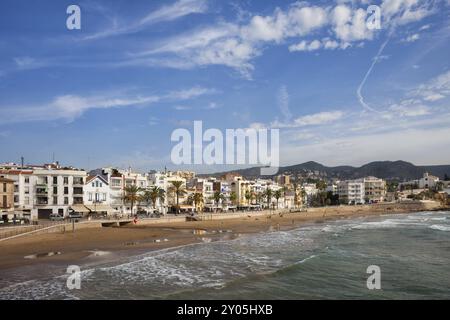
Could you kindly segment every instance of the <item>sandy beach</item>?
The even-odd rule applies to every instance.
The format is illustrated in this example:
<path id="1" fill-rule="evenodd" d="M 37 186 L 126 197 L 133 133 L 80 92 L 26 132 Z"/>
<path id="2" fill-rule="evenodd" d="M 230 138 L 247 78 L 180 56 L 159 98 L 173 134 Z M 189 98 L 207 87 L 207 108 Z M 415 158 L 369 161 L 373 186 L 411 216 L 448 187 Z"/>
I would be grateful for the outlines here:
<path id="1" fill-rule="evenodd" d="M 13 270 L 18 267 L 36 266 L 66 266 L 70 264 L 83 265 L 93 263 L 99 263 L 114 259 L 118 256 L 127 256 L 165 248 L 174 247 L 193 243 L 232 239 L 244 234 L 291 229 L 310 223 L 323 223 L 327 220 L 335 220 L 365 216 L 441 209 L 437 202 L 401 204 L 387 204 L 359 206 L 346 206 L 319 208 L 312 208 L 305 212 L 265 212 L 257 214 L 251 212 L 243 214 L 240 218 L 202 221 L 179 222 L 148 225 L 141 224 L 118 227 L 89 228 L 77 230 L 75 232 L 53 233 L 21 237 L 0 243 L 0 270 Z M 49 257 L 46 253 L 52 253 Z"/>

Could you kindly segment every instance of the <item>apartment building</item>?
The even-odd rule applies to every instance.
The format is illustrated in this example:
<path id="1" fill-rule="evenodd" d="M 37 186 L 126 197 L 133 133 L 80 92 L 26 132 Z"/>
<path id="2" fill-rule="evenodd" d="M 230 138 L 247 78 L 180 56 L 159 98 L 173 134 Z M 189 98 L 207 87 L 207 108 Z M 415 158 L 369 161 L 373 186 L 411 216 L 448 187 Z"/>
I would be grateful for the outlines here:
<path id="1" fill-rule="evenodd" d="M 383 181 L 385 180 L 374 177 L 366 177 L 362 179 L 361 179 L 364 184 L 365 198 L 365 202 L 368 203 L 375 203 L 384 201 L 386 197 L 386 181 Z"/>
<path id="2" fill-rule="evenodd" d="M 363 181 L 359 180 L 348 180 L 346 181 L 340 181 L 338 184 L 338 191 L 339 199 L 341 204 L 365 204 L 365 185 Z"/>
<path id="3" fill-rule="evenodd" d="M 87 175 L 85 171 L 69 167 L 63 167 L 56 163 L 39 166 L 33 166 L 27 165 L 26 167 L 0 168 L 0 175 L 14 181 L 14 209 L 32 220 L 43 219 L 48 219 L 51 214 L 58 214 L 62 216 L 67 216 L 72 206 L 76 205 L 83 204 L 84 188 L 85 179 Z"/>
<path id="4" fill-rule="evenodd" d="M 7 220 L 8 218 L 8 214 L 10 214 L 14 212 L 14 181 L 10 179 L 5 178 L 2 176 L 0 176 L 0 219 L 3 220 Z"/>
<path id="5" fill-rule="evenodd" d="M 165 191 L 165 198 L 164 202 L 160 202 L 159 198 L 156 207 L 158 211 L 164 214 L 168 212 L 170 208 L 176 204 L 176 195 L 173 190 L 173 186 L 172 182 L 179 181 L 187 188 L 187 182 L 185 178 L 180 176 L 173 172 L 168 171 L 166 172 L 153 172 L 148 175 L 148 180 L 149 186 L 157 186 Z M 188 198 L 188 194 L 184 194 L 179 196 L 179 203 L 181 204 L 185 202 Z"/>

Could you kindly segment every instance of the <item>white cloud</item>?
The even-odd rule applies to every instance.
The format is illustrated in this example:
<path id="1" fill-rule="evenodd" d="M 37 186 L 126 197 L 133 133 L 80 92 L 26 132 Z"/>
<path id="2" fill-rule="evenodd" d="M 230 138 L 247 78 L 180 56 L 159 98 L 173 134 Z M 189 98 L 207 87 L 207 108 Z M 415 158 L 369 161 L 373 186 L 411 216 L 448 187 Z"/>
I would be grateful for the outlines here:
<path id="1" fill-rule="evenodd" d="M 57 96 L 48 103 L 41 105 L 19 106 L 10 107 L 4 106 L 1 107 L 4 117 L 0 118 L 0 123 L 7 123 L 31 121 L 48 121 L 62 119 L 60 120 L 72 121 L 91 109 L 103 109 L 127 107 L 143 105 L 150 105 L 157 102 L 163 101 L 179 101 L 191 99 L 202 95 L 214 93 L 216 90 L 199 87 L 192 87 L 194 88 L 170 92 L 164 95 L 156 95 L 142 96 L 138 95 L 110 94 L 89 96 L 69 95 L 65 95 Z"/>
<path id="2" fill-rule="evenodd" d="M 318 40 L 314 40 L 309 43 L 303 40 L 299 43 L 298 44 L 289 46 L 289 48 L 288 48 L 290 52 L 301 51 L 314 51 L 320 49 L 322 46 L 321 42 Z"/>
<path id="3" fill-rule="evenodd" d="M 162 22 L 172 21 L 191 14 L 198 14 L 206 12 L 208 8 L 207 1 L 205 0 L 179 0 L 171 4 L 163 6 L 156 10 L 146 15 L 145 17 L 119 25 L 115 19 L 112 26 L 110 26 L 105 30 L 84 37 L 84 40 L 91 40 L 138 32 L 151 25 Z"/>
<path id="4" fill-rule="evenodd" d="M 431 101 L 431 102 L 443 99 L 450 95 L 450 71 L 446 71 L 432 79 L 426 83 L 419 86 L 417 89 L 413 90 L 412 95 L 421 98 L 426 101 Z"/>
<path id="5" fill-rule="evenodd" d="M 424 100 L 433 102 L 434 101 L 435 101 L 445 98 L 445 96 L 441 94 L 437 93 L 432 93 L 424 97 Z"/>
<path id="6" fill-rule="evenodd" d="M 403 40 L 406 42 L 414 42 L 420 39 L 420 35 L 417 33 L 415 34 L 410 35 L 405 39 Z"/>
<path id="7" fill-rule="evenodd" d="M 322 112 L 314 114 L 303 116 L 298 118 L 294 120 L 295 125 L 300 126 L 305 126 L 320 125 L 329 123 L 335 121 L 343 117 L 343 112 L 341 111 L 333 111 L 331 112 Z"/>
<path id="8" fill-rule="evenodd" d="M 282 165 L 296 164 L 313 159 L 327 165 L 340 165 L 344 164 L 353 165 L 361 165 L 376 160 L 396 160 L 401 159 L 413 161 L 418 165 L 425 164 L 447 164 L 450 157 L 450 140 L 446 137 L 450 136 L 450 128 L 433 127 L 424 129 L 402 129 L 380 134 L 360 134 L 352 136 L 340 137 L 328 137 L 319 142 L 300 144 L 298 142 L 288 143 L 282 143 L 280 153 L 280 161 Z M 423 150 L 441 150 L 441 152 L 423 152 Z"/>
<path id="9" fill-rule="evenodd" d="M 192 109 L 190 108 L 192 107 L 181 105 L 176 105 L 178 106 L 174 106 L 173 109 L 179 111 L 183 111 Z"/>
<path id="10" fill-rule="evenodd" d="M 215 102 L 210 102 L 204 109 L 208 110 L 212 110 L 220 108 L 219 107 L 219 105 Z"/>
<path id="11" fill-rule="evenodd" d="M 390 111 L 391 111 L 398 115 L 402 117 L 413 117 L 422 116 L 430 114 L 430 108 L 424 105 L 411 105 L 413 106 L 405 105 L 394 105 L 390 107 Z"/>
<path id="12" fill-rule="evenodd" d="M 366 10 L 362 9 L 358 9 L 353 11 L 348 6 L 344 5 L 338 5 L 333 9 L 332 16 L 333 28 L 337 38 L 344 42 L 348 42 L 365 40 L 372 39 L 373 35 L 373 31 L 366 27 Z"/>
<path id="13" fill-rule="evenodd" d="M 150 48 L 134 55 L 133 63 L 138 64 L 184 69 L 212 65 L 220 65 L 227 66 L 236 70 L 249 79 L 254 68 L 252 61 L 262 53 L 266 45 L 281 44 L 287 44 L 290 51 L 313 51 L 321 49 L 345 49 L 352 46 L 353 42 L 358 42 L 355 47 L 359 47 L 365 41 L 373 39 L 376 30 L 370 30 L 366 24 L 367 14 L 366 10 L 367 4 L 361 4 L 360 8 L 341 1 L 335 6 L 325 6 L 309 5 L 305 2 L 297 2 L 284 10 L 277 8 L 269 15 L 264 16 L 258 15 L 250 16 L 247 22 L 240 21 L 233 23 L 222 22 L 166 39 L 159 43 L 152 44 Z M 433 12 L 433 6 L 420 3 L 416 0 L 384 0 L 382 6 L 384 22 L 383 30 L 391 30 L 395 26 L 420 20 Z M 326 33 L 328 37 L 321 40 L 307 40 L 302 38 L 314 36 L 318 32 Z M 290 42 L 291 38 L 295 43 Z"/>

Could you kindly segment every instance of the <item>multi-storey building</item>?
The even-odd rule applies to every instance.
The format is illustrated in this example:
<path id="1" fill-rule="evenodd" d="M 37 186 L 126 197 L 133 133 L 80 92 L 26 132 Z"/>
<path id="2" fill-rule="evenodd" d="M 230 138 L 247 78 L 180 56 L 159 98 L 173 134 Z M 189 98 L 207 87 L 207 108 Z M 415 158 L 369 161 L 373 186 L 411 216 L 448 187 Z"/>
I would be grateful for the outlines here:
<path id="1" fill-rule="evenodd" d="M 386 196 L 386 182 L 382 179 L 381 179 L 374 177 L 366 177 L 360 180 L 364 183 L 365 197 L 365 202 L 368 203 L 375 203 L 384 201 Z"/>
<path id="2" fill-rule="evenodd" d="M 14 212 L 14 181 L 0 176 L 0 218 L 3 222 L 9 218 L 8 215 L 9 214 Z"/>
<path id="3" fill-rule="evenodd" d="M 363 181 L 359 180 L 348 180 L 346 181 L 340 181 L 338 184 L 338 192 L 340 203 L 345 204 L 361 204 L 365 203 L 365 185 Z"/>
<path id="4" fill-rule="evenodd" d="M 14 207 L 17 212 L 21 212 L 25 216 L 27 216 L 33 220 L 40 219 L 48 219 L 51 214 L 57 214 L 63 216 L 67 216 L 72 205 L 82 205 L 84 193 L 83 189 L 86 176 L 86 172 L 72 167 L 61 167 L 58 163 L 48 164 L 49 165 L 6 168 L 0 169 L 0 174 L 9 179 L 14 180 Z"/>

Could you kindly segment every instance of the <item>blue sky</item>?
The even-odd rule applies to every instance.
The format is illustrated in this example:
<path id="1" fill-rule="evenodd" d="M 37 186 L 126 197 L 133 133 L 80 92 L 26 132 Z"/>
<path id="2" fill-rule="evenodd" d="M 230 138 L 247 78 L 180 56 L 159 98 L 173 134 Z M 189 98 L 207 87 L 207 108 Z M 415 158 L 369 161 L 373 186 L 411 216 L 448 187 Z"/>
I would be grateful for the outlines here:
<path id="1" fill-rule="evenodd" d="M 0 162 L 20 160 L 22 154 L 28 163 L 50 162 L 53 154 L 62 163 L 88 168 L 110 165 L 124 167 L 130 166 L 143 170 L 170 167 L 171 131 L 181 127 L 191 128 L 193 120 L 202 120 L 205 128 L 281 128 L 281 165 L 292 164 L 313 160 L 328 165 L 359 165 L 376 160 L 406 160 L 418 164 L 448 164 L 450 157 L 450 0 L 323 1 L 299 2 L 291 1 L 221 1 L 217 0 L 119 1 L 6 1 L 0 5 Z M 381 7 L 381 30 L 370 30 L 366 25 L 366 9 L 371 3 Z M 81 30 L 68 30 L 66 9 L 72 3 L 81 7 Z M 215 171 L 220 167 L 196 167 L 197 171 Z"/>

